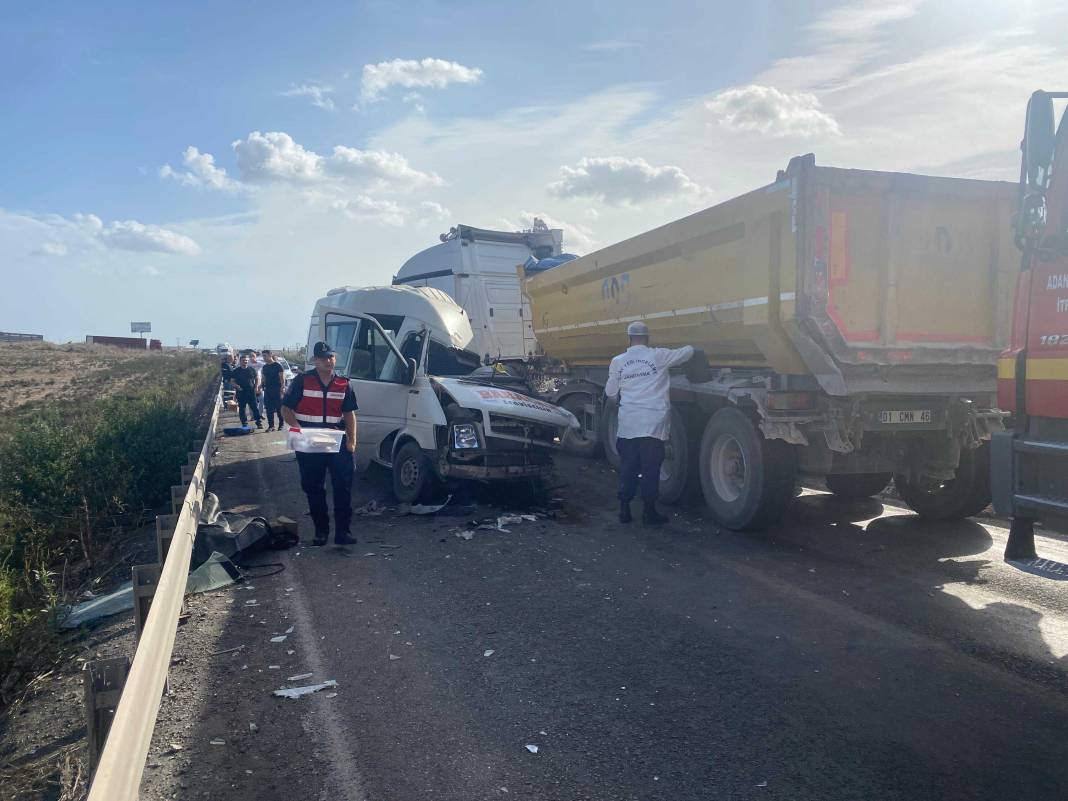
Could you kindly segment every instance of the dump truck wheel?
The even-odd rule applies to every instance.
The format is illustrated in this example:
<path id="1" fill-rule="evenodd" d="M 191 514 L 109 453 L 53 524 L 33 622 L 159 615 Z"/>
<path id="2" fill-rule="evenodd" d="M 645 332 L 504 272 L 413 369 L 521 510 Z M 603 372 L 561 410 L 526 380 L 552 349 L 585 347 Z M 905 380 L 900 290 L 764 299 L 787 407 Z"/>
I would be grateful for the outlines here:
<path id="1" fill-rule="evenodd" d="M 696 483 L 694 479 L 695 467 L 692 448 L 689 441 L 689 435 L 684 414 L 676 406 L 672 406 L 670 414 L 670 424 L 669 439 L 665 444 L 665 459 L 661 469 L 659 488 L 659 498 L 663 503 L 671 505 L 681 503 L 691 495 Z"/>
<path id="2" fill-rule="evenodd" d="M 428 494 L 433 484 L 432 467 L 416 442 L 407 442 L 398 451 L 393 462 L 393 490 L 398 501 L 402 503 L 415 503 Z"/>
<path id="3" fill-rule="evenodd" d="M 616 441 L 618 429 L 618 405 L 610 402 L 605 405 L 602 423 L 602 443 L 606 460 L 615 469 L 619 469 L 621 461 L 616 445 Z"/>
<path id="4" fill-rule="evenodd" d="M 599 455 L 602 447 L 601 441 L 596 431 L 589 431 L 584 428 L 578 431 L 568 429 L 564 436 L 562 446 L 568 453 L 583 458 L 594 458 Z M 591 396 L 579 393 L 567 396 L 559 405 L 566 410 L 570 412 L 581 422 L 585 419 L 585 406 L 591 401 Z"/>
<path id="5" fill-rule="evenodd" d="M 738 409 L 730 407 L 717 411 L 708 421 L 702 438 L 700 454 L 700 479 L 704 497 L 716 520 L 725 527 L 736 530 L 760 530 L 773 524 L 781 518 L 793 499 L 797 473 L 795 449 L 784 441 L 765 439 L 750 419 Z"/>
<path id="6" fill-rule="evenodd" d="M 865 474 L 827 475 L 825 481 L 828 489 L 837 496 L 845 500 L 859 500 L 876 495 L 883 491 L 893 478 L 893 473 L 863 473 Z"/>
<path id="7" fill-rule="evenodd" d="M 938 520 L 960 519 L 978 514 L 991 502 L 989 467 L 989 445 L 983 444 L 977 449 L 961 449 L 956 478 L 946 482 L 935 488 L 924 487 L 901 475 L 895 475 L 895 485 L 903 500 L 922 517 Z"/>

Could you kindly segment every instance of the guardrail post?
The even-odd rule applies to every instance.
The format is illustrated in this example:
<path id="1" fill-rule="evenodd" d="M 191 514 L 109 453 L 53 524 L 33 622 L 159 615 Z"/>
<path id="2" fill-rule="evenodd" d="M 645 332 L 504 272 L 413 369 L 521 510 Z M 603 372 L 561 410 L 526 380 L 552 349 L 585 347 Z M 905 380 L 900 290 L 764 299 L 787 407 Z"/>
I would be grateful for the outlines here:
<path id="1" fill-rule="evenodd" d="M 90 776 L 94 773 L 106 740 L 130 667 L 130 659 L 126 656 L 87 662 L 85 666 L 84 695 L 88 737 L 88 755 Z"/>
<path id="2" fill-rule="evenodd" d="M 156 539 L 158 559 L 159 564 L 164 564 L 175 532 L 178 516 L 174 514 L 168 515 L 157 515 L 156 520 Z"/>
<path id="3" fill-rule="evenodd" d="M 188 489 L 188 485 L 182 484 L 180 485 L 172 485 L 171 490 L 171 504 L 172 514 L 179 514 L 184 503 Z"/>
<path id="4" fill-rule="evenodd" d="M 161 569 L 161 564 L 133 565 L 132 570 L 132 585 L 134 604 L 134 613 L 136 637 L 139 642 L 145 625 L 156 589 L 160 579 Z"/>

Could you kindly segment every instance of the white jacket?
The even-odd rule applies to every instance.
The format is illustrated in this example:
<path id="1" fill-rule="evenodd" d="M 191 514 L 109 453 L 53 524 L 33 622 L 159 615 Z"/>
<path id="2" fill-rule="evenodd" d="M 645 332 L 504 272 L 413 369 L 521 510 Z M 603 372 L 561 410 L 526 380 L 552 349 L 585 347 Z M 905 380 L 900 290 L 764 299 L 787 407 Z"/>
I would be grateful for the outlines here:
<path id="1" fill-rule="evenodd" d="M 669 435 L 670 417 L 669 383 L 669 368 L 688 361 L 695 351 L 691 346 L 675 349 L 659 348 L 637 345 L 611 360 L 605 392 L 608 397 L 620 396 L 617 437 L 626 439 L 652 437 L 666 441 Z"/>

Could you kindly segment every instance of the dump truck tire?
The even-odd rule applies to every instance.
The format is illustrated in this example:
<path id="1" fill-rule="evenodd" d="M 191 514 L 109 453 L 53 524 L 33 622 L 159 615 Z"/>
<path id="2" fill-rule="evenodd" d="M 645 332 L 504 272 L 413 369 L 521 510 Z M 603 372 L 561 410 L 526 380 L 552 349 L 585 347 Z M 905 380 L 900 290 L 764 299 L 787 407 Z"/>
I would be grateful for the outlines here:
<path id="1" fill-rule="evenodd" d="M 959 519 L 976 515 L 986 508 L 991 499 L 989 468 L 989 447 L 986 443 L 975 449 L 962 449 L 955 479 L 945 482 L 936 489 L 925 488 L 900 475 L 895 475 L 895 484 L 902 499 L 922 517 L 937 520 Z"/>
<path id="2" fill-rule="evenodd" d="M 796 453 L 792 446 L 781 440 L 766 440 L 746 414 L 729 406 L 714 413 L 706 424 L 700 449 L 700 478 L 703 495 L 716 520 L 727 528 L 737 530 L 760 530 L 777 522 L 793 500 L 797 474 Z"/>
<path id="3" fill-rule="evenodd" d="M 859 500 L 877 495 L 884 490 L 893 478 L 893 473 L 866 473 L 864 474 L 832 475 L 826 476 L 825 481 L 828 490 L 844 500 Z"/>
<path id="4" fill-rule="evenodd" d="M 659 500 L 669 505 L 679 504 L 692 495 L 697 483 L 695 479 L 696 461 L 690 441 L 685 417 L 678 407 L 671 406 L 669 439 L 665 444 L 665 460 L 662 467 L 659 485 Z"/>
<path id="5" fill-rule="evenodd" d="M 575 431 L 569 428 L 564 436 L 562 445 L 566 452 L 581 458 L 595 458 L 601 453 L 602 443 L 596 431 L 592 432 L 585 430 Z M 592 400 L 590 395 L 578 393 L 566 397 L 559 405 L 581 421 L 585 418 L 585 406 Z"/>

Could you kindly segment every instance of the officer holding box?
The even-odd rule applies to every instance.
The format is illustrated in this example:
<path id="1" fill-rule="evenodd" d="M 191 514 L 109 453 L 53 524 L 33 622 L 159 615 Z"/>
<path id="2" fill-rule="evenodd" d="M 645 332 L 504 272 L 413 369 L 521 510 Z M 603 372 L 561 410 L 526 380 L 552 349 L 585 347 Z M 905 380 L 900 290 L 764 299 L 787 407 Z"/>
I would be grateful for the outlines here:
<path id="1" fill-rule="evenodd" d="M 326 501 L 325 478 L 328 471 L 331 477 L 335 528 L 335 545 L 354 544 L 357 540 L 349 533 L 352 515 L 351 497 L 354 468 L 353 455 L 356 443 L 356 419 L 357 401 L 349 380 L 335 374 L 336 353 L 328 343 L 320 341 L 315 344 L 313 351 L 315 368 L 292 381 L 282 401 L 282 416 L 293 432 L 305 428 L 331 428 L 344 430 L 345 434 L 338 453 L 296 453 L 302 488 L 307 496 L 316 534 L 310 545 L 325 546 L 329 535 L 329 515 Z"/>

